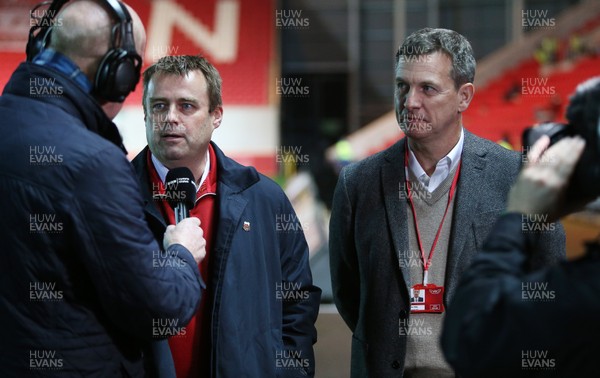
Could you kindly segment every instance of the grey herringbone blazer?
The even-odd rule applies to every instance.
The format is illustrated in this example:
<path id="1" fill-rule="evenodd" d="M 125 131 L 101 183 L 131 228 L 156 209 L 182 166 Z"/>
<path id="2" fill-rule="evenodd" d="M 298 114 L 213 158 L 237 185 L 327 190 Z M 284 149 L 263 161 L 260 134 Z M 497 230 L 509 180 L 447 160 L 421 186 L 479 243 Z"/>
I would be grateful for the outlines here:
<path id="1" fill-rule="evenodd" d="M 399 321 L 408 318 L 410 310 L 409 295 L 409 265 L 403 252 L 409 249 L 407 222 L 407 202 L 400 195 L 405 178 L 404 165 L 405 140 L 401 140 L 388 149 L 347 167 L 341 172 L 334 197 L 330 227 L 330 258 L 334 300 L 342 317 L 353 332 L 352 349 L 352 377 L 402 377 L 407 338 L 399 334 Z M 490 141 L 480 138 L 465 130 L 465 136 L 460 175 L 454 207 L 450 246 L 447 257 L 445 304 L 450 302 L 462 273 L 467 268 L 493 226 L 498 215 L 504 211 L 510 187 L 518 175 L 521 163 L 520 154 L 506 149 Z M 530 263 L 536 266 L 556 263 L 565 257 L 565 237 L 563 228 L 559 225 L 554 232 L 539 235 L 538 242 Z"/>

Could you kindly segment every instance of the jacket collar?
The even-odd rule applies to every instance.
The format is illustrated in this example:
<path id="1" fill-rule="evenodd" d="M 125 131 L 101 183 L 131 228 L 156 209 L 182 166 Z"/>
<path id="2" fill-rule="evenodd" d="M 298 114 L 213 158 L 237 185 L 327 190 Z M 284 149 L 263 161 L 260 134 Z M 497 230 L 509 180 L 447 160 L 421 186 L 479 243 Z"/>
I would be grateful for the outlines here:
<path id="1" fill-rule="evenodd" d="M 74 117 L 81 120 L 87 129 L 110 141 L 127 153 L 116 125 L 109 119 L 95 99 L 63 73 L 53 69 L 28 62 L 22 62 L 15 71 L 6 85 L 3 94 L 11 94 L 33 100 L 51 104 L 60 108 Z M 37 96 L 32 95 L 32 85 L 41 93 Z M 45 89 L 56 95 L 42 95 Z"/>
<path id="2" fill-rule="evenodd" d="M 455 279 L 468 233 L 456 226 L 458 224 L 465 225 L 469 224 L 478 207 L 481 196 L 481 189 L 480 185 L 486 163 L 487 150 L 477 137 L 465 129 L 464 141 L 461 164 L 461 171 L 458 183 L 453 214 L 453 222 L 446 269 L 446 285 L 452 287 L 456 284 Z M 406 201 L 398 200 L 405 181 L 404 158 L 405 142 L 404 138 L 383 152 L 386 162 L 381 169 L 381 178 L 386 214 L 389 225 L 406 225 L 406 220 L 408 208 Z M 390 229 L 394 250 L 397 256 L 402 274 L 407 288 L 410 287 L 409 263 L 407 254 L 401 251 L 408 251 L 408 230 L 406 226 L 400 226 L 394 229 Z"/>
<path id="3" fill-rule="evenodd" d="M 87 93 L 91 93 L 93 86 L 91 82 L 75 63 L 63 54 L 51 48 L 45 48 L 33 59 L 33 63 L 42 66 L 56 70 L 66 75 L 75 83 Z"/>
<path id="4" fill-rule="evenodd" d="M 410 287 L 410 274 L 409 270 L 410 264 L 408 254 L 405 252 L 409 250 L 407 222 L 407 208 L 406 201 L 402 200 L 401 193 L 404 189 L 403 186 L 406 181 L 404 165 L 405 147 L 405 138 L 402 139 L 383 152 L 386 163 L 381 167 L 381 182 L 387 221 L 390 226 L 389 232 L 391 235 L 395 256 L 399 263 L 400 269 L 405 283 L 404 290 Z M 408 290 L 403 297 L 408 298 Z"/>
<path id="5" fill-rule="evenodd" d="M 215 143 L 210 141 L 215 153 L 217 169 L 217 186 L 218 194 L 217 201 L 226 194 L 238 194 L 249 188 L 258 182 L 260 178 L 258 172 L 252 167 L 247 167 L 242 165 L 227 157 L 219 147 Z M 149 148 L 147 145 L 132 161 L 138 180 L 140 184 L 145 204 L 145 211 L 162 221 L 162 216 L 154 203 L 151 190 L 151 186 L 146 158 Z"/>
<path id="6" fill-rule="evenodd" d="M 233 193 L 239 193 L 249 188 L 260 180 L 259 174 L 254 167 L 243 166 L 232 159 L 227 157 L 219 147 L 215 143 L 211 141 L 211 144 L 215 151 L 217 163 L 217 174 L 218 186 L 223 185 L 227 186 Z"/>
<path id="7" fill-rule="evenodd" d="M 465 132 L 465 141 L 463 149 L 462 164 L 456 195 L 454 207 L 452 228 L 450 236 L 450 244 L 446 267 L 446 287 L 445 294 L 446 298 L 451 298 L 453 292 L 458 282 L 458 272 L 461 270 L 459 265 L 464 259 L 464 253 L 473 253 L 476 251 L 464 251 L 464 246 L 467 239 L 472 233 L 470 226 L 467 231 L 464 226 L 470 225 L 483 199 L 482 192 L 482 183 L 484 183 L 484 173 L 487 162 L 487 156 L 488 151 L 484 143 L 481 143 L 481 139 L 469 132 Z M 463 227 L 456 227 L 460 225 Z"/>
<path id="8" fill-rule="evenodd" d="M 142 196 L 144 203 L 144 211 L 146 212 L 155 218 L 160 222 L 166 226 L 166 224 L 162 216 L 158 207 L 153 198 L 152 188 L 149 169 L 147 162 L 147 156 L 149 148 L 147 145 L 131 162 L 133 166 L 139 183 Z"/>

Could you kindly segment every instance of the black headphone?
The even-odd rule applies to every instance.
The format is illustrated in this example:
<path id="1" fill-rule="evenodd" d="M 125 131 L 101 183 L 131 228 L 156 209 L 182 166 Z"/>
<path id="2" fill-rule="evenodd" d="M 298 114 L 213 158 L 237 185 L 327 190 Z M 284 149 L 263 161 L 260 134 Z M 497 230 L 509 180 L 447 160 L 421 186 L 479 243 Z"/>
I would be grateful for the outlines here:
<path id="1" fill-rule="evenodd" d="M 134 90 L 140 78 L 142 59 L 140 55 L 136 52 L 133 33 L 133 25 L 131 17 L 125 6 L 116 0 L 105 0 L 109 7 L 120 21 L 112 27 L 111 47 L 101 60 L 95 75 L 93 94 L 102 99 L 113 102 L 123 102 L 128 95 Z M 41 19 L 37 19 L 35 25 L 31 27 L 26 50 L 27 60 L 30 61 L 46 47 L 50 41 L 53 19 L 68 0 L 54 0 Z M 36 6 L 34 10 L 43 5 L 47 5 L 48 1 Z"/>

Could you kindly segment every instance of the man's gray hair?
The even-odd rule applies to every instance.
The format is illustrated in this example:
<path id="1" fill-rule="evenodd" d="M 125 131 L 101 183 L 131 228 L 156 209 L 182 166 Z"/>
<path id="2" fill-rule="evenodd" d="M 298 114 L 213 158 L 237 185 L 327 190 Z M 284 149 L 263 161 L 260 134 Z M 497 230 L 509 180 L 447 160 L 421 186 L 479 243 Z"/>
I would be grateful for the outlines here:
<path id="1" fill-rule="evenodd" d="M 396 69 L 399 62 L 402 57 L 414 57 L 432 54 L 440 51 L 446 54 L 452 61 L 452 68 L 450 74 L 457 88 L 466 83 L 473 83 L 475 75 L 476 63 L 471 45 L 465 37 L 458 33 L 449 29 L 433 28 L 423 28 L 411 34 L 407 37 L 399 48 L 396 55 Z"/>

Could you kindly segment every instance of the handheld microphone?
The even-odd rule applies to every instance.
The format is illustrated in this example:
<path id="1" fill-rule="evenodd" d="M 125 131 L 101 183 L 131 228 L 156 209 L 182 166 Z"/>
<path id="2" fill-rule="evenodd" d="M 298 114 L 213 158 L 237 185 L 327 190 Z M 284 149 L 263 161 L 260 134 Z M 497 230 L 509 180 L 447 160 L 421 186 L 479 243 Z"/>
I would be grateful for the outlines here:
<path id="1" fill-rule="evenodd" d="M 195 205 L 196 191 L 196 187 L 194 178 L 192 172 L 186 167 L 180 167 L 169 170 L 165 180 L 165 193 L 167 201 L 174 211 L 176 224 L 189 216 L 189 210 Z"/>

